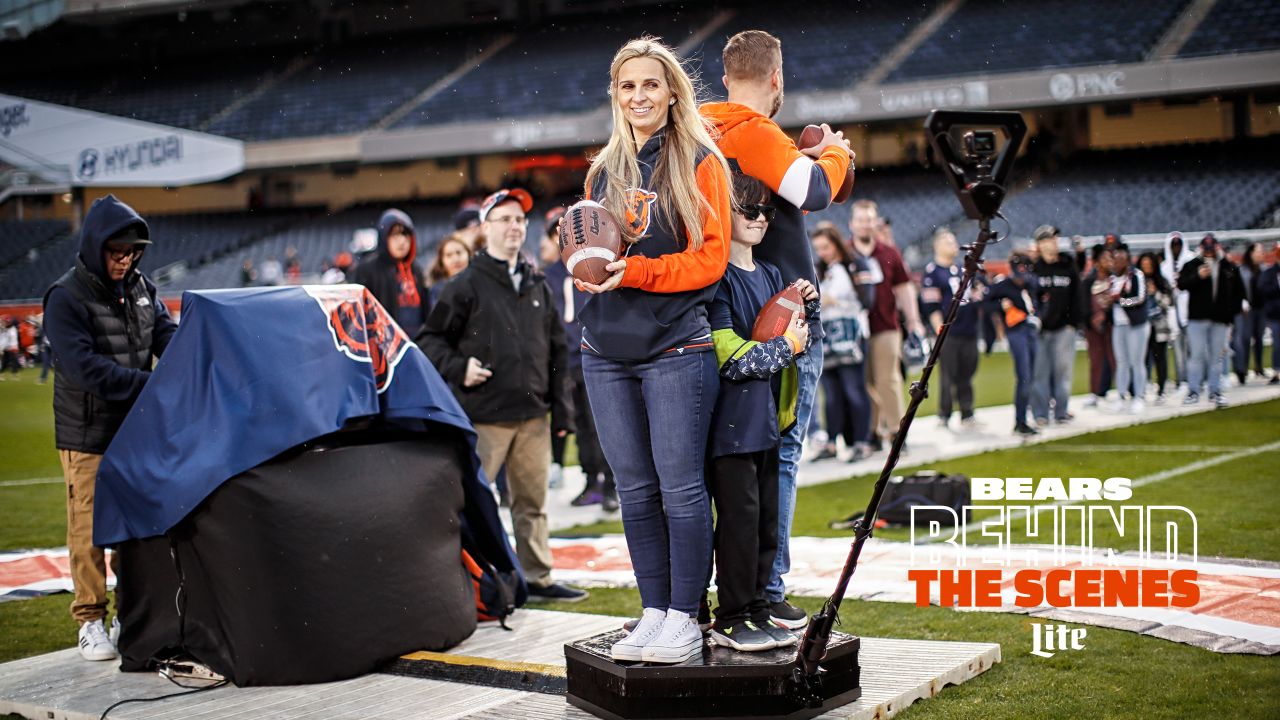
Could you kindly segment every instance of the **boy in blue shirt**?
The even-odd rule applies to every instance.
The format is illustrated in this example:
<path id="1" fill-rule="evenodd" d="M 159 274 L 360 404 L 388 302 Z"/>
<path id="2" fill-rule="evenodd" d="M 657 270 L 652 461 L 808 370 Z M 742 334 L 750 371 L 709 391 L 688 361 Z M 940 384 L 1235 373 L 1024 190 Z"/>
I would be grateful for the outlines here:
<path id="1" fill-rule="evenodd" d="M 750 341 L 752 326 L 763 305 L 784 287 L 778 268 L 753 258 L 752 248 L 761 241 L 774 214 L 767 187 L 748 175 L 734 174 L 734 194 L 739 203 L 734 212 L 729 265 L 708 310 L 722 383 L 712 421 L 708 481 L 717 516 L 714 537 L 716 582 L 719 601 L 711 634 L 712 643 L 744 651 L 759 651 L 796 643 L 795 635 L 771 622 L 765 593 L 777 550 L 778 480 L 778 451 L 781 433 L 794 424 L 798 382 L 794 359 L 808 347 L 808 321 L 817 314 L 819 293 L 806 279 L 795 283 L 805 301 L 805 312 L 796 311 L 784 335 L 763 343 Z"/>

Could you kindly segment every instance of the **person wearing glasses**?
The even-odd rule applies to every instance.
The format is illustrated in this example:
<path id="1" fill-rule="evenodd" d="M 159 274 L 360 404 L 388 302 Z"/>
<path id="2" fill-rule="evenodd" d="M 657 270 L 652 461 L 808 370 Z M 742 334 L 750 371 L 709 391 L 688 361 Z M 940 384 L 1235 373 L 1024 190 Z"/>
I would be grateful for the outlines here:
<path id="1" fill-rule="evenodd" d="M 784 91 L 781 43 L 775 36 L 761 30 L 746 30 L 731 37 L 722 51 L 725 74 L 722 79 L 728 93 L 726 102 L 704 104 L 700 111 L 718 130 L 718 146 L 728 160 L 746 174 L 762 181 L 771 191 L 771 204 L 777 208 L 777 215 L 754 254 L 777 267 L 785 284 L 803 279 L 814 286 L 817 282 L 815 265 L 804 221 L 804 212 L 826 209 L 843 183 L 854 156 L 844 135 L 824 125 L 820 143 L 801 152 L 773 119 L 782 107 Z M 789 628 L 803 627 L 809 619 L 805 612 L 787 602 L 783 577 L 790 569 L 789 540 L 796 495 L 796 480 L 806 430 L 809 426 L 823 364 L 822 342 L 816 342 L 814 348 L 796 358 L 800 379 L 796 423 L 781 441 L 779 476 L 778 551 L 767 593 L 774 622 Z M 816 341 L 823 337 L 822 324 L 816 322 L 812 328 Z"/>
<path id="2" fill-rule="evenodd" d="M 729 266 L 710 305 L 709 314 L 722 386 L 711 424 L 708 482 L 716 513 L 714 552 L 718 603 L 710 637 L 714 644 L 750 653 L 795 644 L 796 636 L 771 621 L 771 604 L 765 596 L 777 551 L 779 446 L 782 434 L 796 422 L 797 376 L 795 361 L 809 347 L 809 325 L 818 312 L 818 290 L 803 278 L 794 282 L 806 306 L 795 310 L 784 334 L 765 342 L 752 341 L 752 328 L 762 307 L 785 286 L 778 268 L 753 256 L 753 248 L 760 244 L 776 212 L 765 184 L 738 172 L 734 177 L 735 208 Z"/>
<path id="3" fill-rule="evenodd" d="M 102 456 L 148 379 L 154 357 L 162 356 L 176 328 L 164 303 L 158 299 L 155 285 L 137 268 L 147 246 L 152 244 L 147 223 L 130 207 L 110 194 L 93 202 L 81 228 L 81 245 L 74 266 L 55 282 L 44 295 L 45 330 L 53 352 L 55 440 L 67 485 L 67 541 L 74 596 L 70 613 L 80 625 L 78 642 L 81 655 L 85 660 L 110 660 L 117 657 L 118 618 L 113 620 L 110 633 L 104 625 L 108 604 L 104 550 L 93 546 L 93 507 L 96 475 Z"/>
<path id="4" fill-rule="evenodd" d="M 543 274 L 530 265 L 521 252 L 534 200 L 524 189 L 500 189 L 485 200 L 479 211 L 481 233 L 485 243 L 468 265 L 445 285 L 430 312 L 418 343 L 450 386 L 477 431 L 477 451 L 486 474 L 492 481 L 505 464 L 517 553 L 533 599 L 575 602 L 587 598 L 586 592 L 554 582 L 545 508 L 551 432 L 561 436 L 573 431 L 564 331 Z"/>
<path id="5" fill-rule="evenodd" d="M 606 207 L 619 222 L 626 242 L 625 257 L 605 267 L 612 275 L 601 285 L 577 282 L 579 289 L 593 294 L 581 308 L 583 373 L 604 454 L 615 475 L 627 542 L 643 606 L 642 618 L 630 634 L 610 648 L 616 660 L 679 663 L 702 651 L 701 600 L 711 568 L 712 524 L 704 473 L 708 431 L 720 381 L 706 310 L 728 263 L 731 195 L 728 167 L 698 112 L 692 81 L 671 49 L 648 36 L 624 44 L 611 62 L 609 91 L 613 117 L 611 139 L 593 160 L 586 179 L 586 194 Z"/>

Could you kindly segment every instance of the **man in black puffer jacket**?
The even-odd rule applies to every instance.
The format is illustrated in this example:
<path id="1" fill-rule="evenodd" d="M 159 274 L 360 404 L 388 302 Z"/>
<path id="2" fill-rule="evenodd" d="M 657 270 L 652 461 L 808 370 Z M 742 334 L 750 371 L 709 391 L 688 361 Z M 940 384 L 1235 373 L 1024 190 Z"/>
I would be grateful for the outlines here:
<path id="1" fill-rule="evenodd" d="M 451 388 L 477 430 L 477 450 L 486 473 L 492 481 L 505 464 L 518 556 L 533 598 L 574 601 L 586 598 L 585 592 L 555 583 L 551 576 L 552 562 L 545 509 L 551 432 L 563 435 L 573 430 L 572 407 L 565 380 L 568 375 L 564 329 L 544 277 L 521 256 L 532 199 L 523 189 L 501 190 L 490 196 L 480 207 L 480 220 L 486 248 L 477 252 L 470 265 L 446 284 L 427 320 L 418 342 Z"/>
<path id="2" fill-rule="evenodd" d="M 81 229 L 81 247 L 74 267 L 53 284 L 44 297 L 45 327 L 55 362 L 54 400 L 55 436 L 67 486 L 69 562 L 75 594 L 70 613 L 80 624 L 79 649 L 86 660 L 110 660 L 118 656 L 115 647 L 104 626 L 107 604 L 104 551 L 93 546 L 93 502 L 97 470 L 103 454 L 150 376 L 153 356 L 161 356 L 176 328 L 163 302 L 157 299 L 155 285 L 138 271 L 138 263 L 150 241 L 147 223 L 130 207 L 109 194 L 93 203 Z"/>

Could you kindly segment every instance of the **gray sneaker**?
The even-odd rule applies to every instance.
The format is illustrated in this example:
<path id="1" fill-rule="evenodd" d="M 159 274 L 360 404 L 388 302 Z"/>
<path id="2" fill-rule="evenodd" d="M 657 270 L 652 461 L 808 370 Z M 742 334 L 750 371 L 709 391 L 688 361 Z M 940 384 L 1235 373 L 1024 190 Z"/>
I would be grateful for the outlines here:
<path id="1" fill-rule="evenodd" d="M 798 641 L 796 634 L 789 630 L 782 627 L 771 621 L 766 612 L 760 616 L 752 618 L 752 622 L 756 627 L 770 636 L 775 642 L 775 647 L 781 648 L 795 645 Z"/>
<path id="2" fill-rule="evenodd" d="M 712 642 L 716 645 L 746 652 L 755 652 L 767 650 L 777 647 L 777 643 L 768 633 L 749 622 L 740 621 L 734 623 L 727 627 L 713 627 L 710 636 Z"/>

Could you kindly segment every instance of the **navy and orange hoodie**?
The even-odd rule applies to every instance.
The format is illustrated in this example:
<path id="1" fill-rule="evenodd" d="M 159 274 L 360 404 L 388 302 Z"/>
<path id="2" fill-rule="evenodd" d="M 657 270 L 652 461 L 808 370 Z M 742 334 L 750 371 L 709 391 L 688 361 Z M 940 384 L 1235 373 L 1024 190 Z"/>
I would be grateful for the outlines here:
<path id="1" fill-rule="evenodd" d="M 581 309 L 580 318 L 583 329 L 582 349 L 610 359 L 635 362 L 652 359 L 668 352 L 713 351 L 707 307 L 727 266 L 732 223 L 729 185 L 717 158 L 704 149 L 697 158 L 696 183 L 713 210 L 703 219 L 703 244 L 698 250 L 690 248 L 687 231 L 677 231 L 678 220 L 666 217 L 657 201 L 658 193 L 650 186 L 665 137 L 665 130 L 658 130 L 637 153 L 643 187 L 630 189 L 627 219 L 638 232 L 640 239 L 625 249 L 627 264 L 619 289 L 592 296 Z M 606 178 L 602 172 L 585 192 L 588 199 L 604 197 Z"/>
<path id="2" fill-rule="evenodd" d="M 703 104 L 699 112 L 719 130 L 718 146 L 730 165 L 767 185 L 772 193 L 771 203 L 777 208 L 777 213 L 761 243 L 754 248 L 754 256 L 777 267 L 787 285 L 801 277 L 818 286 L 810 242 L 804 224 L 804 212 L 827 208 L 846 177 L 850 160 L 849 154 L 838 148 L 829 146 L 816 161 L 800 152 L 791 138 L 771 119 L 742 104 L 727 102 Z M 821 325 L 815 324 L 812 330 L 819 331 Z"/>

